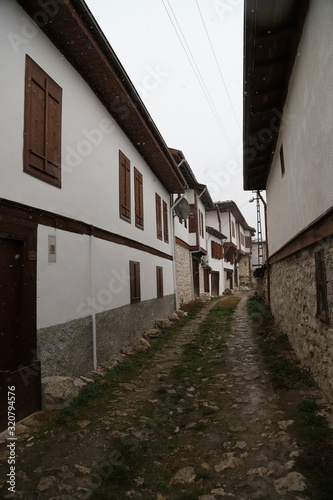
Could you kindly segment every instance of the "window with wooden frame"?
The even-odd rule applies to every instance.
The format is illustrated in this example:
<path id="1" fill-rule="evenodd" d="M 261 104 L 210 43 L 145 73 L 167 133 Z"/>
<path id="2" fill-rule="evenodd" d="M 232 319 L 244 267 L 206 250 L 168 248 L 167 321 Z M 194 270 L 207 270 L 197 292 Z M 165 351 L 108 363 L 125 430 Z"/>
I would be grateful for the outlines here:
<path id="1" fill-rule="evenodd" d="M 314 253 L 315 259 L 315 270 L 316 284 L 317 306 L 317 316 L 323 321 L 328 322 L 329 317 L 328 313 L 327 290 L 326 272 L 324 250 L 322 249 Z"/>
<path id="2" fill-rule="evenodd" d="M 60 86 L 41 68 L 27 55 L 26 60 L 25 89 L 24 128 L 24 142 L 23 171 L 41 180 L 57 187 L 61 189 L 61 134 L 62 90 Z"/>
<path id="3" fill-rule="evenodd" d="M 251 236 L 246 236 L 245 239 L 245 247 L 248 248 L 252 248 L 252 241 Z"/>
<path id="4" fill-rule="evenodd" d="M 205 236 L 204 231 L 204 217 L 202 211 L 200 214 L 200 218 L 201 234 L 202 238 L 206 237 Z"/>
<path id="5" fill-rule="evenodd" d="M 140 262 L 131 261 L 129 262 L 130 272 L 130 298 L 131 304 L 136 303 L 141 301 L 141 295 L 140 272 Z"/>
<path id="6" fill-rule="evenodd" d="M 222 245 L 217 242 L 213 241 L 211 241 L 211 250 L 212 258 L 219 259 L 219 260 L 222 259 L 223 255 Z"/>
<path id="7" fill-rule="evenodd" d="M 157 298 L 162 298 L 163 296 L 163 267 L 157 266 L 156 267 L 156 275 L 157 293 Z"/>
<path id="8" fill-rule="evenodd" d="M 161 240 L 162 240 L 162 213 L 161 198 L 156 192 L 155 194 L 155 199 L 156 219 L 156 224 L 157 238 Z"/>
<path id="9" fill-rule="evenodd" d="M 144 229 L 144 220 L 143 197 L 143 177 L 141 173 L 134 167 L 134 180 L 135 202 L 135 226 L 141 229 Z"/>
<path id="10" fill-rule="evenodd" d="M 130 161 L 119 149 L 119 213 L 121 218 L 127 222 L 131 222 L 131 197 L 130 174 Z"/>
<path id="11" fill-rule="evenodd" d="M 163 199 L 163 225 L 164 241 L 168 243 L 169 241 L 169 237 L 168 218 L 168 208 L 167 204 Z"/>
<path id="12" fill-rule="evenodd" d="M 234 221 L 231 222 L 232 226 L 232 237 L 235 238 L 235 226 Z"/>

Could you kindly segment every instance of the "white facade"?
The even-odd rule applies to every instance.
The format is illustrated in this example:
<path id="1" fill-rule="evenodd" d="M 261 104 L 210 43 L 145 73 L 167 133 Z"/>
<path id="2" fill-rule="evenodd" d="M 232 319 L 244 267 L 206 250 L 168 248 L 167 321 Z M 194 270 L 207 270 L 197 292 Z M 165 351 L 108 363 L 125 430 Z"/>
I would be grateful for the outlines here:
<path id="1" fill-rule="evenodd" d="M 145 110 L 134 90 L 129 96 L 125 87 L 131 85 L 123 69 L 123 78 L 116 81 L 117 85 L 123 85 L 128 105 L 134 109 L 134 118 L 141 112 L 140 127 L 132 125 L 139 138 L 131 137 L 121 128 L 89 85 L 22 8 L 15 1 L 5 0 L 0 5 L 0 29 L 4 36 L 0 49 L 0 57 L 6 70 L 0 76 L 3 99 L 0 121 L 2 164 L 0 174 L 0 238 L 8 238 L 8 232 L 2 229 L 3 222 L 36 228 L 36 249 L 30 251 L 27 258 L 36 262 L 36 304 L 37 350 L 43 376 L 56 375 L 77 376 L 96 366 L 96 349 L 98 363 L 108 361 L 125 345 L 131 344 L 148 328 L 153 326 L 156 318 L 170 315 L 175 310 L 174 244 L 170 206 L 171 188 L 164 179 L 175 176 L 176 193 L 183 192 L 181 180 L 163 139 L 153 140 L 150 136 L 159 134 L 154 123 L 146 119 Z M 25 117 L 26 54 L 62 88 L 61 151 L 61 189 L 25 172 L 23 168 Z M 130 163 L 131 222 L 120 217 L 120 151 L 126 156 Z M 136 227 L 134 166 L 141 174 L 143 181 L 143 229 Z M 157 149 L 163 158 L 164 177 L 141 155 L 139 146 L 143 133 L 148 137 L 144 147 Z M 136 291 L 140 296 L 133 300 L 133 276 L 130 280 L 130 262 L 139 263 L 139 275 L 135 283 Z M 157 233 L 156 194 L 161 198 L 162 238 Z M 78 29 L 90 30 L 79 16 L 71 19 Z M 64 30 L 60 36 L 71 44 L 71 32 Z M 61 2 L 60 9 L 71 9 L 70 2 Z M 116 62 L 110 63 L 110 75 Z M 34 8 L 32 0 L 26 8 Z M 100 53 L 96 50 L 96 64 Z M 23 364 L 18 358 L 16 366 Z M 93 66 L 91 78 L 95 78 Z"/>
<path id="2" fill-rule="evenodd" d="M 333 56 L 333 47 L 332 40 L 328 40 L 333 16 L 333 3 L 329 0 L 310 1 L 309 11 L 304 26 L 302 36 L 289 85 L 289 90 L 283 114 L 282 124 L 276 149 L 277 153 L 283 147 L 285 166 L 285 173 L 282 177 L 279 153 L 275 154 L 267 184 L 268 214 L 268 225 L 270 229 L 268 234 L 270 255 L 272 255 L 297 234 L 319 217 L 333 205 L 333 192 L 331 187 L 333 182 L 332 155 L 332 146 L 333 114 L 327 110 L 333 76 L 332 60 Z"/>

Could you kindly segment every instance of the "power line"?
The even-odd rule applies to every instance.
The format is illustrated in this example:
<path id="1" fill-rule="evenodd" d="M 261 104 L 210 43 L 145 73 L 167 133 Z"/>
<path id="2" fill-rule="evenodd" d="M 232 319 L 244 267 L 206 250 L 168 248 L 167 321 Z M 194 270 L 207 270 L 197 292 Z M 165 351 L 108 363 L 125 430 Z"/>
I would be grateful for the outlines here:
<path id="1" fill-rule="evenodd" d="M 192 68 L 209 105 L 228 145 L 237 163 L 240 162 L 239 161 L 232 145 L 228 137 L 224 127 L 217 110 L 211 97 L 208 89 L 205 83 L 201 73 L 195 61 L 195 59 L 188 44 L 180 26 L 177 20 L 177 18 L 170 4 L 169 0 L 166 0 L 173 15 L 176 23 L 181 34 L 185 42 L 183 42 L 172 18 L 165 4 L 165 0 L 162 0 L 163 5 L 171 22 L 173 27 L 182 46 L 188 60 Z M 185 44 L 187 48 L 186 51 Z M 190 53 L 191 59 L 189 56 Z"/>
<path id="2" fill-rule="evenodd" d="M 240 132 L 241 132 L 241 128 L 231 99 L 223 76 L 222 71 L 215 52 L 212 42 L 210 37 L 204 20 L 202 14 L 201 10 L 199 6 L 198 0 L 196 0 L 197 7 L 203 24 L 204 26 L 207 37 L 210 44 L 211 49 L 216 63 L 223 83 L 225 89 L 231 106 L 238 126 Z"/>

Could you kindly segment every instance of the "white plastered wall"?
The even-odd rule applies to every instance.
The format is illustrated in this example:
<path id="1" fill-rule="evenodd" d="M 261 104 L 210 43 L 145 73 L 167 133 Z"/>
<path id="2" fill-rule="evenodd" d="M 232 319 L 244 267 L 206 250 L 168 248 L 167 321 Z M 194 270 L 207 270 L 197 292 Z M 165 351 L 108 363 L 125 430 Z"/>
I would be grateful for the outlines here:
<path id="1" fill-rule="evenodd" d="M 169 195 L 161 183 L 153 174 L 134 146 L 115 122 L 87 84 L 50 41 L 34 24 L 22 8 L 15 1 L 4 0 L 0 1 L 0 31 L 3 35 L 3 40 L 0 46 L 0 56 L 6 71 L 0 72 L 0 85 L 6 98 L 2 102 L 2 110 L 0 120 L 0 141 L 2 160 L 0 175 L 1 197 L 79 220 L 127 237 L 158 249 L 168 254 L 172 253 L 171 242 L 167 243 L 156 238 L 155 201 L 155 191 L 169 204 Z M 63 88 L 62 118 L 62 188 L 59 189 L 23 172 L 23 138 L 25 59 L 27 53 L 51 77 Z M 132 224 L 119 219 L 119 149 L 127 156 L 131 162 Z M 135 227 L 134 214 L 134 182 L 133 169 L 134 165 L 142 173 L 144 194 L 144 231 Z M 14 35 L 20 37 L 19 43 L 13 45 Z M 29 38 L 25 37 L 25 33 L 33 33 Z"/>
<path id="2" fill-rule="evenodd" d="M 333 150 L 332 136 L 333 132 L 332 93 L 333 69 L 333 34 L 332 30 L 333 4 L 332 0 L 316 0 L 311 2 L 294 66 L 283 116 L 283 121 L 267 186 L 269 245 L 271 255 L 303 229 L 314 221 L 333 205 L 333 170 L 332 166 Z M 279 151 L 283 143 L 285 166 L 285 173 L 282 177 Z"/>
<path id="3" fill-rule="evenodd" d="M 89 236 L 76 234 L 40 225 L 38 229 L 37 290 L 37 301 L 38 321 L 37 328 L 42 328 L 89 316 L 93 312 L 98 313 L 130 304 L 129 260 L 140 262 L 141 288 L 141 301 L 157 298 L 156 279 L 156 266 L 163 266 L 163 274 L 164 296 L 173 294 L 173 282 L 172 261 L 131 248 L 95 238 L 92 239 L 92 250 Z M 49 263 L 48 253 L 48 235 L 56 236 L 56 263 Z M 93 265 L 93 291 L 91 287 L 91 257 Z"/>

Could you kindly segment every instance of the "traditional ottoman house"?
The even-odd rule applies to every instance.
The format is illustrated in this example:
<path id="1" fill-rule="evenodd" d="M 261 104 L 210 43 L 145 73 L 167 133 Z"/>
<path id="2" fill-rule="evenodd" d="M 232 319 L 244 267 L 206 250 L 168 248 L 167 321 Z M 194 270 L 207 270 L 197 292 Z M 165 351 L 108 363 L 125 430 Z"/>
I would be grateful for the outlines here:
<path id="1" fill-rule="evenodd" d="M 252 286 L 254 281 L 252 275 L 251 263 L 252 247 L 251 239 L 256 230 L 248 225 L 243 215 L 234 201 L 230 201 L 218 202 L 216 205 L 220 213 L 221 225 L 222 231 L 226 236 L 226 240 L 223 245 L 224 251 L 224 272 L 225 288 L 233 289 L 242 286 Z"/>
<path id="2" fill-rule="evenodd" d="M 176 268 L 178 300 L 180 304 L 189 302 L 195 298 L 207 294 L 210 287 L 209 267 L 207 263 L 206 217 L 206 212 L 215 208 L 206 185 L 199 183 L 196 178 L 182 151 L 170 148 L 170 151 L 186 183 L 187 189 L 184 197 L 187 201 L 189 205 L 189 210 L 188 217 L 176 216 L 175 221 Z"/>
<path id="3" fill-rule="evenodd" d="M 4 70 L 1 74 L 2 104 L 0 121 L 2 162 L 0 176 L 0 328 L 0 409 L 1 429 L 5 427 L 7 386 L 16 385 L 17 420 L 40 408 L 40 377 L 59 376 L 75 377 L 108 360 L 124 346 L 133 343 L 158 317 L 170 315 L 175 309 L 174 263 L 170 193 L 184 193 L 183 180 L 165 143 L 118 59 L 83 1 L 71 0 L 51 2 L 2 0 L 0 4 L 1 58 Z M 200 238 L 197 247 L 199 252 L 205 239 Z"/>
<path id="4" fill-rule="evenodd" d="M 204 270 L 204 274 L 205 292 L 213 296 L 219 296 L 225 291 L 224 272 L 224 266 L 223 243 L 227 238 L 221 231 L 221 225 L 220 212 L 215 205 L 214 209 L 208 210 L 206 213 L 207 256 L 202 259 L 207 266 Z"/>
<path id="5" fill-rule="evenodd" d="M 248 190 L 266 190 L 267 204 L 270 283 L 270 305 L 277 323 L 288 335 L 293 347 L 304 365 L 310 369 L 318 383 L 329 397 L 333 397 L 333 331 L 332 327 L 333 285 L 333 172 L 332 164 L 333 150 L 332 82 L 333 78 L 333 34 L 332 30 L 333 4 L 332 0 L 316 0 L 297 2 L 290 0 L 281 1 L 247 0 L 245 4 L 245 61 L 244 138 L 244 188 Z"/>

